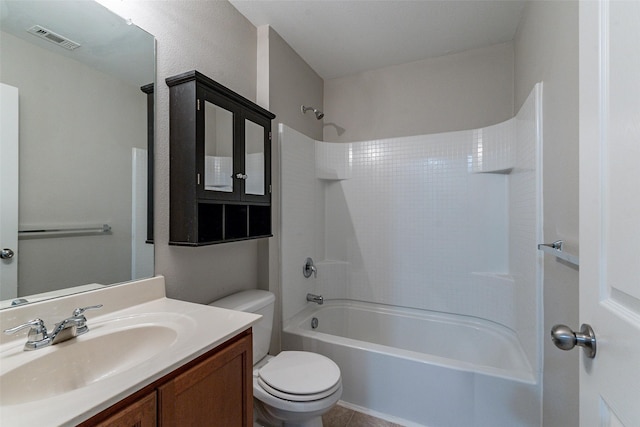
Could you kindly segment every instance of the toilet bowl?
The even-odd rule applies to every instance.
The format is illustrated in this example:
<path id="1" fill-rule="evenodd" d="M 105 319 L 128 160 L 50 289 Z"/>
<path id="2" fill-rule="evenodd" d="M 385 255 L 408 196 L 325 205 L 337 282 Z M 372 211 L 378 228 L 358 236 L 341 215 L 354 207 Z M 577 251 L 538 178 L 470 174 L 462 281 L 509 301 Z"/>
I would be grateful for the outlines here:
<path id="1" fill-rule="evenodd" d="M 219 307 L 262 314 L 263 318 L 253 328 L 253 337 L 254 369 L 253 373 L 254 417 L 258 425 L 294 427 L 322 427 L 321 416 L 334 406 L 342 395 L 342 385 L 340 369 L 331 359 L 316 353 L 300 351 L 284 351 L 275 356 L 267 356 L 271 335 L 275 297 L 271 292 L 256 290 L 239 292 L 210 304 Z"/>
<path id="2" fill-rule="evenodd" d="M 299 352 L 285 351 L 274 357 L 268 357 L 264 364 L 254 369 L 253 382 L 254 398 L 262 419 L 273 424 L 284 423 L 285 426 L 322 426 L 321 416 L 337 403 L 342 393 L 342 383 L 339 369 L 333 361 L 321 355 L 308 352 Z"/>

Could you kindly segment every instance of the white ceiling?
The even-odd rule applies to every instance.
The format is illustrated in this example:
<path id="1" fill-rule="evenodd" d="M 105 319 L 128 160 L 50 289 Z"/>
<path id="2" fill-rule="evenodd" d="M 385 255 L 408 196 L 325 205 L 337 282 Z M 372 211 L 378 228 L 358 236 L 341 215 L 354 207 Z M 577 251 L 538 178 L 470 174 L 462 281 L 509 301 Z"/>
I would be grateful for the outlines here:
<path id="1" fill-rule="evenodd" d="M 452 0 L 389 0 L 383 1 L 353 0 L 229 0 L 255 26 L 269 25 L 325 80 L 379 68 L 463 51 L 513 40 L 526 0 L 472 0 L 468 1 Z"/>

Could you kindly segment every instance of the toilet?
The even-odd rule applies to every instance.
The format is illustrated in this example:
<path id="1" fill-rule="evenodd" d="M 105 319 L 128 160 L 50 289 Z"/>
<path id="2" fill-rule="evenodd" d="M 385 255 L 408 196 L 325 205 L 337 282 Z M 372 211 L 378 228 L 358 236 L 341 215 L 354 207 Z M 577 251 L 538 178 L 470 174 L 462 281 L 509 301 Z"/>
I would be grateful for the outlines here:
<path id="1" fill-rule="evenodd" d="M 331 409 L 340 399 L 342 392 L 342 385 L 340 369 L 331 359 L 319 354 L 303 351 L 283 351 L 276 356 L 267 355 L 269 349 L 273 322 L 275 296 L 270 292 L 259 290 L 250 290 L 237 293 L 211 303 L 212 306 L 260 314 L 264 317 L 253 328 L 253 376 L 254 418 L 257 425 L 293 427 L 322 427 L 322 415 Z"/>

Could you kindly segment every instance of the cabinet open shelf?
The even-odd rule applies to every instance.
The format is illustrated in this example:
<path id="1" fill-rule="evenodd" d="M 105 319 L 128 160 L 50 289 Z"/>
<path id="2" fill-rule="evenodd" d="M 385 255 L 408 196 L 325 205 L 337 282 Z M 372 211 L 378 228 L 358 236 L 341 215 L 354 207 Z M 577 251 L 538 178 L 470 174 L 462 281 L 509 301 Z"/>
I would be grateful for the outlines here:
<path id="1" fill-rule="evenodd" d="M 168 244 L 182 246 L 203 246 L 228 242 L 271 237 L 271 207 L 268 205 L 226 204 L 206 202 L 198 203 L 197 221 L 198 225 L 198 241 L 191 242 L 177 241 L 170 241 Z"/>

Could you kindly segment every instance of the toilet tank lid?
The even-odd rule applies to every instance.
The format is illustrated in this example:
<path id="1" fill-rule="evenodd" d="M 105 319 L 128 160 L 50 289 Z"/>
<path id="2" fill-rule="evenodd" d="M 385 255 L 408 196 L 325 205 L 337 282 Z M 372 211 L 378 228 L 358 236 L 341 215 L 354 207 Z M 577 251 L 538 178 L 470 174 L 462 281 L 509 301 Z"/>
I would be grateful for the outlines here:
<path id="1" fill-rule="evenodd" d="M 248 290 L 236 293 L 210 303 L 209 305 L 228 309 L 246 312 L 255 312 L 274 302 L 275 298 L 274 294 L 270 292 L 262 290 Z"/>

